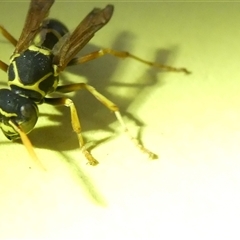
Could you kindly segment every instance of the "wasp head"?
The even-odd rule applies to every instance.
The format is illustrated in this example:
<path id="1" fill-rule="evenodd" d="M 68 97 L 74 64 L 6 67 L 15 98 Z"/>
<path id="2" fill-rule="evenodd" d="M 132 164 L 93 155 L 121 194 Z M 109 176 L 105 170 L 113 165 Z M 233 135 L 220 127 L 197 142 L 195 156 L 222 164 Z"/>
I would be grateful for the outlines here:
<path id="1" fill-rule="evenodd" d="M 20 137 L 18 133 L 12 126 L 10 122 L 17 126 L 21 127 L 21 128 L 26 134 L 30 132 L 34 127 L 37 121 L 38 117 L 38 108 L 35 102 L 30 99 L 21 96 L 14 93 L 8 89 L 1 89 L 0 92 L 0 127 L 5 135 L 8 139 L 12 140 L 16 139 Z"/>

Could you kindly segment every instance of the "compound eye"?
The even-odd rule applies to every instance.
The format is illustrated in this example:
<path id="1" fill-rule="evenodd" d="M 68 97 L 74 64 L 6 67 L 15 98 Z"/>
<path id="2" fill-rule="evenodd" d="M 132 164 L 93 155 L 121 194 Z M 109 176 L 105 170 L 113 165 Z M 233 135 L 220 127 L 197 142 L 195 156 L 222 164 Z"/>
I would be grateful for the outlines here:
<path id="1" fill-rule="evenodd" d="M 21 121 L 19 123 L 20 125 L 23 129 L 25 133 L 29 133 L 34 127 L 37 121 L 38 117 L 38 110 L 36 105 L 29 103 L 27 103 L 20 108 L 21 116 Z"/>
<path id="2" fill-rule="evenodd" d="M 20 108 L 21 114 L 24 118 L 31 118 L 31 116 L 36 114 L 36 110 L 32 104 L 26 104 Z"/>

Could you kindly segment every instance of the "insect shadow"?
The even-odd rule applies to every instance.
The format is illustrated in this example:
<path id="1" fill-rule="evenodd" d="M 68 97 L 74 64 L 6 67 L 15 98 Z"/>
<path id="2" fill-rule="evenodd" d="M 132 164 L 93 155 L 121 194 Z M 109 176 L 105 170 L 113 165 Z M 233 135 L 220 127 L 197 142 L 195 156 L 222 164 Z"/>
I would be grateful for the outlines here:
<path id="1" fill-rule="evenodd" d="M 143 127 L 144 123 L 139 121 L 127 110 L 131 103 L 137 100 L 136 96 L 143 92 L 148 88 L 152 88 L 156 85 L 161 85 L 165 83 L 161 80 L 159 76 L 160 71 L 158 69 L 146 66 L 131 59 L 125 61 L 125 65 L 132 61 L 145 69 L 143 76 L 138 77 L 122 83 L 120 78 L 114 77 L 117 80 L 110 81 L 119 64 L 122 59 L 107 55 L 98 59 L 76 66 L 67 68 L 67 71 L 79 77 L 79 82 L 75 76 L 73 81 L 62 74 L 60 76 L 60 82 L 63 84 L 81 82 L 83 78 L 87 79 L 87 82 L 95 88 L 106 97 L 116 104 L 120 109 L 123 115 L 134 121 L 138 125 Z M 51 149 L 59 152 L 78 148 L 78 141 L 73 133 L 70 121 L 70 113 L 68 108 L 60 107 L 55 107 L 60 114 L 44 114 L 44 112 L 40 112 L 40 122 L 41 116 L 46 117 L 51 121 L 58 124 L 53 126 L 36 127 L 29 135 L 35 147 Z M 111 123 L 116 122 L 115 116 L 93 96 L 88 92 L 84 90 L 78 90 L 71 98 L 77 107 L 82 127 L 83 133 L 89 131 L 96 131 L 100 129 L 108 132 L 108 136 L 97 140 L 93 135 L 88 141 L 94 141 L 95 145 L 105 141 L 114 136 L 115 130 L 110 127 Z M 130 33 L 124 32 L 117 37 L 115 42 L 110 48 L 120 50 L 127 50 L 132 48 L 134 36 Z M 175 55 L 178 49 L 175 47 L 169 50 L 165 49 L 157 50 L 154 61 L 166 64 L 171 55 Z M 80 52 L 80 56 L 100 49 L 99 47 L 89 44 Z M 118 90 L 124 91 L 124 96 L 118 96 Z M 112 87 L 114 91 L 109 92 L 107 88 Z M 141 101 L 144 105 L 144 101 L 141 94 Z"/>
<path id="2" fill-rule="evenodd" d="M 136 96 L 141 96 L 141 101 L 143 105 L 147 97 L 146 94 L 142 94 L 146 89 L 151 90 L 156 86 L 162 86 L 165 82 L 161 78 L 158 69 L 138 64 L 147 70 L 142 75 L 123 82 L 121 78 L 115 77 L 116 80 L 110 82 L 110 80 L 120 64 L 121 59 L 111 56 L 105 56 L 81 65 L 67 68 L 67 71 L 79 77 L 79 83 L 83 78 L 87 79 L 87 82 L 94 87 L 105 96 L 118 105 L 122 113 L 139 126 L 143 127 L 144 123 L 138 120 L 127 110 L 131 103 L 137 100 Z M 39 122 L 42 116 L 57 124 L 53 126 L 36 127 L 29 135 L 34 147 L 42 149 L 50 149 L 57 152 L 65 159 L 69 166 L 81 180 L 84 187 L 94 201 L 101 205 L 107 205 L 106 201 L 101 193 L 94 188 L 94 184 L 89 176 L 85 175 L 79 164 L 68 156 L 64 151 L 72 150 L 79 148 L 78 142 L 72 128 L 70 121 L 70 113 L 68 107 L 55 107 L 60 114 L 45 114 L 40 107 L 40 115 Z M 117 120 L 113 114 L 87 91 L 82 90 L 76 92 L 71 98 L 76 105 L 82 126 L 83 133 L 89 131 L 95 131 L 102 129 L 108 132 L 108 136 L 114 136 L 115 130 L 108 126 Z M 119 50 L 130 50 L 133 44 L 134 36 L 127 32 L 123 32 L 117 37 L 115 43 L 110 47 Z M 161 49 L 156 51 L 154 61 L 164 64 L 168 64 L 169 59 L 177 55 L 178 48 L 174 47 L 170 49 Z M 98 50 L 100 48 L 89 43 L 80 53 L 82 55 Z M 76 82 L 77 77 L 74 77 L 74 82 L 61 73 L 60 78 L 61 84 L 67 84 Z M 107 140 L 112 137 L 106 137 L 96 140 L 94 134 L 90 140 L 94 140 L 95 146 Z M 118 95 L 118 89 L 124 89 L 124 97 Z M 114 91 L 110 92 L 106 89 L 113 87 Z M 124 63 L 127 64 L 131 61 L 136 62 L 130 59 Z M 21 144 L 23 143 L 20 140 L 16 141 Z"/>

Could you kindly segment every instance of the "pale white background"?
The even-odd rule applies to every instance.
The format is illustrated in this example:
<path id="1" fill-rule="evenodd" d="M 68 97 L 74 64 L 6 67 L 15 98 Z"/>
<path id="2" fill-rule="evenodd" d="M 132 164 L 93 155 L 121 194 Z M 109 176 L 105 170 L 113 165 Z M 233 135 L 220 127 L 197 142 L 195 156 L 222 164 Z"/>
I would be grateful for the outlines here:
<path id="1" fill-rule="evenodd" d="M 115 3 L 115 13 L 109 24 L 99 31 L 89 45 L 83 50 L 82 54 L 104 47 L 109 47 L 120 50 L 127 50 L 146 59 L 180 67 L 185 67 L 192 71 L 192 75 L 187 76 L 180 73 L 163 73 L 130 59 L 124 61 L 108 56 L 83 65 L 70 68 L 61 77 L 63 83 L 87 81 L 119 105 L 133 134 L 137 134 L 139 129 L 134 119 L 141 123 L 141 138 L 147 147 L 159 155 L 159 160 L 151 161 L 141 154 L 123 134 L 113 115 L 91 96 L 83 91 L 70 95 L 76 103 L 82 122 L 84 134 L 88 141 L 97 144 L 92 153 L 101 163 L 96 167 L 88 166 L 79 151 L 76 137 L 71 128 L 68 109 L 45 106 L 40 107 L 41 116 L 35 129 L 29 136 L 39 157 L 48 170 L 44 172 L 34 164 L 21 144 L 9 142 L 0 134 L 0 239 L 6 239 L 144 239 L 239 239 L 240 165 L 239 143 L 240 137 L 240 103 L 239 99 L 240 63 L 240 3 L 211 3 L 189 2 L 183 3 L 149 2 Z M 58 1 L 53 7 L 50 16 L 60 19 L 72 30 L 93 7 L 104 7 L 107 3 L 97 2 Z M 28 2 L 0 1 L 0 21 L 14 36 L 19 37 L 28 6 Z M 13 50 L 12 46 L 1 36 L 1 59 L 7 62 Z M 1 87 L 5 86 L 7 75 L 0 71 Z"/>

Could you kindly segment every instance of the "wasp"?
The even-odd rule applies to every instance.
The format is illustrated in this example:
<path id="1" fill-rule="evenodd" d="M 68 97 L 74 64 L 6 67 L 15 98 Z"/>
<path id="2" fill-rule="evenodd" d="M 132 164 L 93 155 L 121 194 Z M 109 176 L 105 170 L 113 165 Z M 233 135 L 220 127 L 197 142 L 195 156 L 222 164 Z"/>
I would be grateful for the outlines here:
<path id="1" fill-rule="evenodd" d="M 114 9 L 113 5 L 107 5 L 104 9 L 94 8 L 78 25 L 73 32 L 69 32 L 63 23 L 57 20 L 47 18 L 50 9 L 55 0 L 31 0 L 23 29 L 17 41 L 4 27 L 0 26 L 0 30 L 2 34 L 8 41 L 14 45 L 15 49 L 11 57 L 9 65 L 0 60 L 0 68 L 8 74 L 8 88 L 4 89 L 0 89 L 0 127 L 5 135 L 10 140 L 14 140 L 20 138 L 33 159 L 39 161 L 27 134 L 32 131 L 38 119 L 39 114 L 38 107 L 39 104 L 47 104 L 55 106 L 67 106 L 70 110 L 72 128 L 77 135 L 80 149 L 90 165 L 96 165 L 98 162 L 87 149 L 83 138 L 81 126 L 75 105 L 71 99 L 67 97 L 48 97 L 52 92 L 67 93 L 83 89 L 88 91 L 109 109 L 115 113 L 116 117 L 124 131 L 135 144 L 141 150 L 151 158 L 155 158 L 157 156 L 147 149 L 135 138 L 130 133 L 124 122 L 118 106 L 101 94 L 93 87 L 85 83 L 77 83 L 59 86 L 59 74 L 69 66 L 74 65 L 81 64 L 103 56 L 109 54 L 119 58 L 132 58 L 146 64 L 163 70 L 190 73 L 186 68 L 176 68 L 144 60 L 125 51 L 118 51 L 111 49 L 102 49 L 88 54 L 81 57 L 76 57 L 80 50 L 91 40 L 95 33 L 108 23 L 112 16 Z"/>

